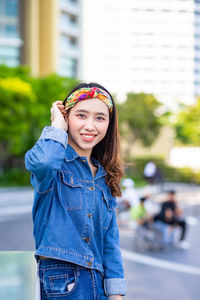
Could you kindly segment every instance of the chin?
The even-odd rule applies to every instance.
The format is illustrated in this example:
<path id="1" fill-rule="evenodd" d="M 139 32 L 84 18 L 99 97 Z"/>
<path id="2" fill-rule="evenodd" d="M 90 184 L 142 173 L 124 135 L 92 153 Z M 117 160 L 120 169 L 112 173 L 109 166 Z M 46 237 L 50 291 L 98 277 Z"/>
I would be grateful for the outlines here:
<path id="1" fill-rule="evenodd" d="M 83 150 L 92 150 L 96 144 L 94 145 L 78 145 L 80 149 L 81 148 Z"/>

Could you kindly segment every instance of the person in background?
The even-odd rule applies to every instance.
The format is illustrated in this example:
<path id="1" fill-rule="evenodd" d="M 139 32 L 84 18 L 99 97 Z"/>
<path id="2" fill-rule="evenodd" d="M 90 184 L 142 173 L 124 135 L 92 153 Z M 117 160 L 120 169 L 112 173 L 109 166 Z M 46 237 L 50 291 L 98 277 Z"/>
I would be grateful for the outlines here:
<path id="1" fill-rule="evenodd" d="M 143 175 L 144 177 L 150 185 L 159 184 L 160 186 L 160 190 L 163 191 L 164 187 L 163 173 L 161 171 L 156 165 L 153 161 L 148 161 L 150 162 L 147 162 L 144 168 Z"/>
<path id="2" fill-rule="evenodd" d="M 148 184 L 154 184 L 155 182 L 157 169 L 155 163 L 152 161 L 148 161 L 150 162 L 147 162 L 144 168 L 143 174 L 145 179 L 150 183 Z"/>
<path id="3" fill-rule="evenodd" d="M 146 202 L 149 196 L 144 196 L 140 198 L 140 201 L 137 206 L 132 206 L 131 211 L 131 219 L 138 223 L 140 225 L 147 227 L 149 227 L 150 223 L 152 223 L 152 217 L 148 212 L 145 206 L 145 202 Z"/>
<path id="4" fill-rule="evenodd" d="M 154 222 L 162 222 L 162 223 L 170 225 L 171 228 L 177 227 L 177 226 L 181 228 L 180 243 L 180 245 L 185 245 L 187 244 L 182 241 L 184 241 L 187 227 L 186 226 L 186 222 L 183 217 L 183 213 L 181 209 L 179 207 L 177 203 L 175 190 L 172 190 L 167 193 L 167 200 L 162 203 L 160 212 L 156 215 L 154 217 Z"/>
<path id="5" fill-rule="evenodd" d="M 118 197 L 118 211 L 119 213 L 131 209 L 132 206 L 137 206 L 139 202 L 139 198 L 137 192 L 134 187 L 135 183 L 131 178 L 124 178 L 121 183 L 122 189 L 122 195 L 119 199 Z"/>
<path id="6" fill-rule="evenodd" d="M 140 203 L 137 207 L 133 207 L 131 210 L 131 217 L 138 225 L 142 226 L 142 228 L 146 230 L 146 232 L 145 236 L 148 242 L 154 247 L 158 249 L 165 248 L 165 247 L 173 244 L 174 242 L 174 235 L 173 228 L 167 224 L 163 223 L 164 222 L 158 221 L 154 222 L 154 217 L 152 211 L 148 209 L 148 204 L 150 196 L 148 195 L 140 198 Z"/>

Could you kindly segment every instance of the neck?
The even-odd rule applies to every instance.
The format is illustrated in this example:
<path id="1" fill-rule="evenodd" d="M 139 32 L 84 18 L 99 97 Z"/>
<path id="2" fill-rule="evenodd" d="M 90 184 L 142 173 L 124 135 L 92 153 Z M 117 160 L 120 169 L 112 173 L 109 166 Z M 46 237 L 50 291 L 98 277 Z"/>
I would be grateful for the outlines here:
<path id="1" fill-rule="evenodd" d="M 79 155 L 80 156 L 88 157 L 87 158 L 90 163 L 91 159 L 91 154 L 92 150 L 91 149 L 85 150 L 80 148 L 75 144 L 68 140 L 68 143 Z"/>

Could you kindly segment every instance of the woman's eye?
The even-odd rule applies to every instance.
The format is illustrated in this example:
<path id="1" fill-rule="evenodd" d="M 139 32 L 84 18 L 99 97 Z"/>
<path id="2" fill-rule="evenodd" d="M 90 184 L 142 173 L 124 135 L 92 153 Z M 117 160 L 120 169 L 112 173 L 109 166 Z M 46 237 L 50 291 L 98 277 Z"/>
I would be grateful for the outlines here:
<path id="1" fill-rule="evenodd" d="M 98 116 L 97 119 L 100 120 L 100 121 L 105 120 L 102 116 Z"/>
<path id="2" fill-rule="evenodd" d="M 83 114 L 78 114 L 77 116 L 81 118 L 84 118 L 86 116 Z"/>

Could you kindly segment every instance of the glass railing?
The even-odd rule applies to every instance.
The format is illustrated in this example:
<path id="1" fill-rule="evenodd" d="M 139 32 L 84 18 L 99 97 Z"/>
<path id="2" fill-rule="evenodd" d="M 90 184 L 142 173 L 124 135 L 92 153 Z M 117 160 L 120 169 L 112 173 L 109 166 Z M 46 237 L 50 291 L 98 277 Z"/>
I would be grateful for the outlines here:
<path id="1" fill-rule="evenodd" d="M 9 299 L 10 300 L 35 300 L 35 283 L 36 265 L 34 256 L 33 252 L 1 252 L 0 255 L 0 299 L 5 300 Z"/>

